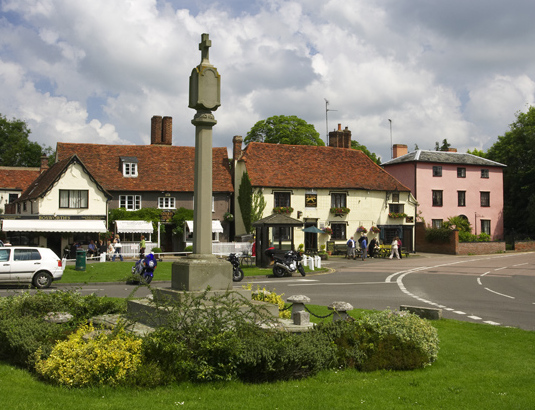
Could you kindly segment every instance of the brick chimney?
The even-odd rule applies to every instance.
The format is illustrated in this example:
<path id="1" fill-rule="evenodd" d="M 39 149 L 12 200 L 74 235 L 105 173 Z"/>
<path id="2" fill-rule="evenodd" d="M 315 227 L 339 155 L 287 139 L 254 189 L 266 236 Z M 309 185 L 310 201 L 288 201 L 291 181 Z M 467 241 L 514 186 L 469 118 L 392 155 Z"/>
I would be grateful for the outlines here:
<path id="1" fill-rule="evenodd" d="M 162 144 L 165 145 L 172 145 L 172 117 L 168 116 L 164 116 L 166 117 L 163 117 L 162 132 Z"/>
<path id="2" fill-rule="evenodd" d="M 48 158 L 45 154 L 42 154 L 40 158 L 40 173 L 42 173 L 47 170 L 49 169 Z"/>
<path id="3" fill-rule="evenodd" d="M 151 144 L 161 144 L 162 132 L 162 117 L 160 116 L 156 116 L 156 115 L 152 117 L 151 122 Z"/>
<path id="4" fill-rule="evenodd" d="M 234 136 L 232 141 L 233 143 L 233 161 L 237 161 L 241 155 L 242 151 L 242 146 L 243 138 L 244 137 L 236 135 L 238 136 Z"/>
<path id="5" fill-rule="evenodd" d="M 447 152 L 457 152 L 457 149 L 455 148 L 448 148 Z"/>
<path id="6" fill-rule="evenodd" d="M 340 124 L 338 124 L 338 130 L 333 131 L 329 132 L 329 146 L 333 147 L 342 148 L 351 148 L 351 131 L 346 126 L 343 131 Z"/>
<path id="7" fill-rule="evenodd" d="M 393 157 L 394 159 L 407 154 L 408 153 L 408 149 L 407 145 L 403 144 L 394 144 L 393 147 Z"/>

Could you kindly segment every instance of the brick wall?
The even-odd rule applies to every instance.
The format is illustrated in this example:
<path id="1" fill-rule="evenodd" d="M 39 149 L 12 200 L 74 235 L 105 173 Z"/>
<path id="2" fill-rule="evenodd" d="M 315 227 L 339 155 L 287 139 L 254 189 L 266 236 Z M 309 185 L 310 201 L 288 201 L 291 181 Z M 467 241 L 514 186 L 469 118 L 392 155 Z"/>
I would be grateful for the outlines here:
<path id="1" fill-rule="evenodd" d="M 425 224 L 421 222 L 417 222 L 415 232 L 415 250 L 419 252 L 458 255 L 479 254 L 490 254 L 500 252 L 504 252 L 506 248 L 505 242 L 459 242 L 457 229 L 451 231 L 450 241 L 447 243 L 430 243 L 425 240 Z M 533 250 L 535 250 L 535 242 L 533 242 Z"/>
<path id="2" fill-rule="evenodd" d="M 514 243 L 514 247 L 515 251 L 535 251 L 535 241 L 515 241 Z"/>

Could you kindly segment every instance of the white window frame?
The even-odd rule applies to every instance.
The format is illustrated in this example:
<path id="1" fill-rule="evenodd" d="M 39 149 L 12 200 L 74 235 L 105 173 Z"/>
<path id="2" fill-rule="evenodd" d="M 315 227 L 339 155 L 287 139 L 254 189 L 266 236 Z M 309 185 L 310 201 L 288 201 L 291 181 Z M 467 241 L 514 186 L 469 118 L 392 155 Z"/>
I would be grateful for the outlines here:
<path id="1" fill-rule="evenodd" d="M 123 176 L 126 177 L 137 177 L 138 175 L 138 168 L 137 163 L 133 162 L 123 162 Z"/>
<path id="2" fill-rule="evenodd" d="M 141 201 L 141 195 L 120 195 L 119 198 L 119 206 L 120 208 L 124 208 L 129 211 L 133 211 L 138 210 L 142 208 Z M 131 202 L 131 204 L 129 207 L 129 202 Z"/>
<path id="3" fill-rule="evenodd" d="M 176 198 L 174 197 L 158 197 L 158 208 L 161 209 L 176 209 Z"/>
<path id="4" fill-rule="evenodd" d="M 59 189 L 59 208 L 64 209 L 88 209 L 89 197 L 89 190 L 67 190 Z"/>

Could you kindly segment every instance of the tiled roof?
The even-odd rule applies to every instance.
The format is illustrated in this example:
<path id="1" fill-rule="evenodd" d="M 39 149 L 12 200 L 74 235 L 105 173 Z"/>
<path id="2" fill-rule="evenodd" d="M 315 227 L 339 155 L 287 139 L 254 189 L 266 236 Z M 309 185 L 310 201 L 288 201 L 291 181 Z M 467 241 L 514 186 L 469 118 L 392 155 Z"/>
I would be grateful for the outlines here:
<path id="1" fill-rule="evenodd" d="M 250 142 L 240 159 L 245 162 L 252 185 L 257 187 L 300 188 L 321 189 L 319 188 L 338 189 L 389 190 L 408 191 L 410 190 L 375 163 L 361 151 L 352 149 L 316 146 L 273 144 L 254 142 Z"/>
<path id="2" fill-rule="evenodd" d="M 40 168 L 36 167 L 10 167 L 0 166 L 0 189 L 9 190 L 18 190 L 22 191 L 26 190 L 31 183 L 39 176 L 40 172 Z"/>
<path id="3" fill-rule="evenodd" d="M 109 145 L 97 144 L 57 143 L 57 159 L 61 160 L 75 153 L 80 158 L 97 181 L 108 191 L 155 191 L 178 192 L 194 192 L 194 169 L 195 147 L 164 146 L 158 145 Z M 226 148 L 213 148 L 213 167 L 212 184 L 214 192 L 233 192 L 232 177 Z M 133 178 L 123 176 L 120 157 L 132 157 L 137 158 L 138 176 Z"/>
<path id="4" fill-rule="evenodd" d="M 450 164 L 469 165 L 506 167 L 506 165 L 467 153 L 436 151 L 417 150 L 386 162 L 382 164 L 383 166 L 411 162 L 422 162 L 437 163 Z"/>
<path id="5" fill-rule="evenodd" d="M 55 163 L 48 169 L 39 175 L 21 195 L 17 200 L 18 203 L 27 200 L 37 198 L 44 195 L 60 177 L 71 163 L 76 162 L 80 163 L 83 168 L 87 169 L 85 166 L 76 155 L 71 155 L 71 156 Z M 95 182 L 100 190 L 104 192 L 106 196 L 111 197 L 111 195 L 104 190 L 99 184 L 97 180 Z M 90 173 L 89 177 L 93 177 Z"/>

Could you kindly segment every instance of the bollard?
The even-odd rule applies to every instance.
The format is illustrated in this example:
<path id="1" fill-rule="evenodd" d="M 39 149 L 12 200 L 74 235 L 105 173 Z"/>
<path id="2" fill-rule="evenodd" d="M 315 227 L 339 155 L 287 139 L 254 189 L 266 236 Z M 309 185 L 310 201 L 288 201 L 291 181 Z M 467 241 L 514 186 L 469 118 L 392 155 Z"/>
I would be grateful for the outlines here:
<path id="1" fill-rule="evenodd" d="M 340 301 L 336 301 L 331 303 L 328 307 L 329 310 L 333 310 L 334 311 L 333 318 L 333 322 L 340 320 L 344 320 L 348 319 L 349 315 L 348 317 L 347 311 L 349 311 L 353 309 L 352 305 L 346 302 Z"/>
<path id="2" fill-rule="evenodd" d="M 309 265 L 308 264 L 308 256 L 305 254 L 303 254 L 302 257 L 302 264 L 305 266 Z"/>
<path id="3" fill-rule="evenodd" d="M 321 268 L 321 256 L 320 258 L 317 254 L 314 258 L 315 258 L 316 267 L 319 269 Z"/>
<path id="4" fill-rule="evenodd" d="M 310 298 L 304 295 L 293 295 L 287 299 L 287 302 L 293 304 L 292 309 L 292 319 L 294 325 L 308 325 L 310 322 L 310 314 L 305 311 L 305 303 L 310 303 Z"/>
<path id="5" fill-rule="evenodd" d="M 308 261 L 308 266 L 310 270 L 314 270 L 314 258 L 312 257 L 310 257 Z"/>
<path id="6" fill-rule="evenodd" d="M 100 262 L 106 262 L 106 254 L 105 252 L 101 254 L 100 255 Z"/>

